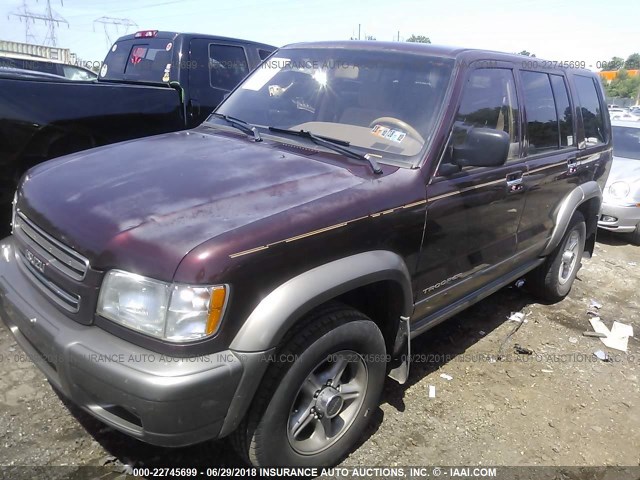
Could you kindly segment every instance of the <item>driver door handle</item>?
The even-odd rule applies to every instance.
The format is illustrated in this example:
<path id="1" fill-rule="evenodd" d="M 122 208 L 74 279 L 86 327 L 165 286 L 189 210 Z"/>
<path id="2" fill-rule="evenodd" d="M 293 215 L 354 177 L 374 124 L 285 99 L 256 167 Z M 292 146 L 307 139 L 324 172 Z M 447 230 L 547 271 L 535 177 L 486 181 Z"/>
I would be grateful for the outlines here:
<path id="1" fill-rule="evenodd" d="M 521 190 L 524 188 L 523 183 L 523 171 L 518 171 L 508 174 L 506 177 L 506 182 L 509 192 L 516 192 Z"/>

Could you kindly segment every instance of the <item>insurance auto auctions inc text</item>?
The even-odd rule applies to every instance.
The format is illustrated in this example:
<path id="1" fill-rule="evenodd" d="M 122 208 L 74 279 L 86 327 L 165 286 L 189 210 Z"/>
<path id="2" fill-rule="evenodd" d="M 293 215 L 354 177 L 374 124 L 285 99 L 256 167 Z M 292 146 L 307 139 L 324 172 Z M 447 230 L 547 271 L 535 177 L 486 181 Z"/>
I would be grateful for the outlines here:
<path id="1" fill-rule="evenodd" d="M 497 477 L 496 468 L 484 467 L 346 467 L 324 468 L 274 468 L 260 468 L 257 473 L 262 477 L 316 477 L 336 479 L 369 478 L 383 478 L 387 479 L 402 478 L 419 478 L 458 477 L 468 478 L 473 477 Z"/>

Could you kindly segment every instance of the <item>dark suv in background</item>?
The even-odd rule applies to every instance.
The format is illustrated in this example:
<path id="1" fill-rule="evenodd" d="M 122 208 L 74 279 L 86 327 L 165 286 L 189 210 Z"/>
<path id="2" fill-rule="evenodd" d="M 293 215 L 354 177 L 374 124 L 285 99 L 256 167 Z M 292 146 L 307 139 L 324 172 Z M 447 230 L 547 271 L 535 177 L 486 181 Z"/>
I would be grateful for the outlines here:
<path id="1" fill-rule="evenodd" d="M 351 42 L 293 44 L 280 50 L 259 67 L 198 128 L 97 148 L 44 163 L 30 170 L 20 182 L 15 199 L 12 236 L 1 242 L 0 291 L 3 318 L 18 342 L 58 390 L 106 424 L 146 442 L 174 447 L 231 435 L 238 451 L 254 465 L 324 465 L 337 463 L 355 443 L 376 407 L 387 374 L 403 383 L 408 375 L 410 339 L 526 274 L 531 288 L 547 301 L 559 301 L 568 294 L 583 258 L 593 252 L 602 193 L 611 161 L 610 124 L 598 76 L 583 69 L 533 68 L 527 58 L 494 52 L 397 43 Z"/>

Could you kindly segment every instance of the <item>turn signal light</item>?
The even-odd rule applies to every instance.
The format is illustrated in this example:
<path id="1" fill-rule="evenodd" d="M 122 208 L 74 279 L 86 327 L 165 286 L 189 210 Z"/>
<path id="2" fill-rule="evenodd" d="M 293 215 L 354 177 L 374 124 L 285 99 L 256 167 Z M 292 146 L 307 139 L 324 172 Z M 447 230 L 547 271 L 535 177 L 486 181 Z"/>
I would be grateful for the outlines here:
<path id="1" fill-rule="evenodd" d="M 219 287 L 215 287 L 211 295 L 208 319 L 206 327 L 206 334 L 209 335 L 215 332 L 219 325 L 221 318 L 226 296 L 226 289 L 223 285 Z"/>

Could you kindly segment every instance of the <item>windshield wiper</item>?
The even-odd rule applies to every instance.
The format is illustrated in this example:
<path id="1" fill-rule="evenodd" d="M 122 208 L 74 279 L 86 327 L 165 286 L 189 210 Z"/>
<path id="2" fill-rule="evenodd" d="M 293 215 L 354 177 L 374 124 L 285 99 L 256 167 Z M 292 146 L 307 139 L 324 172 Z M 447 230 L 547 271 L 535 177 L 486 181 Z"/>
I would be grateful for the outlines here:
<path id="1" fill-rule="evenodd" d="M 230 116 L 223 114 L 217 113 L 213 113 L 213 115 L 224 120 L 232 126 L 244 132 L 248 135 L 252 135 L 255 142 L 261 142 L 262 139 L 256 127 L 253 125 L 243 120 Z"/>
<path id="2" fill-rule="evenodd" d="M 383 172 L 377 161 L 368 154 L 363 155 L 354 151 L 354 150 L 347 148 L 350 144 L 348 141 L 341 140 L 323 136 L 316 135 L 307 130 L 292 130 L 283 128 L 273 127 L 270 126 L 268 130 L 276 133 L 283 133 L 297 136 L 309 139 L 314 143 L 340 153 L 348 157 L 367 162 L 369 163 L 374 173 L 379 174 Z"/>

